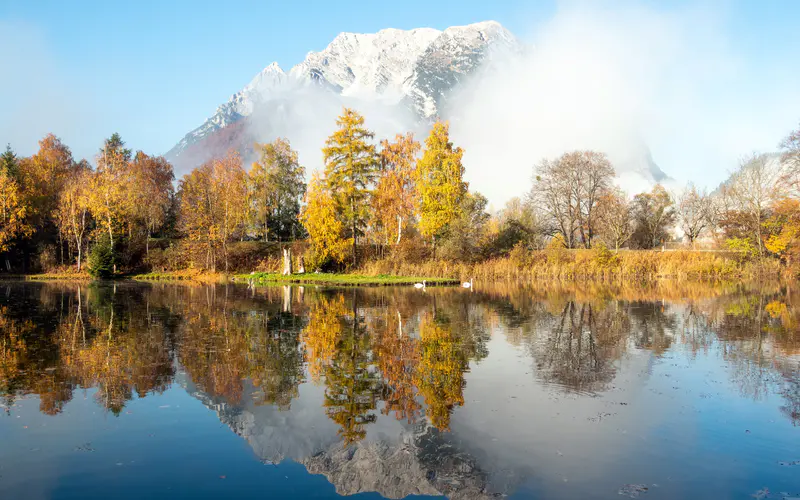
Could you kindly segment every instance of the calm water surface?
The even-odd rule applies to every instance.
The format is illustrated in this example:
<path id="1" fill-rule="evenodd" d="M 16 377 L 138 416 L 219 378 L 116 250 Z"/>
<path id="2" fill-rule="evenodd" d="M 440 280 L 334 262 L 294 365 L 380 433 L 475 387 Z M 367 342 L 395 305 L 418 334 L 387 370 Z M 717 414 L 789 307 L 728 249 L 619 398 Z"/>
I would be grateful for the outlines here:
<path id="1" fill-rule="evenodd" d="M 800 294 L 779 286 L 716 288 L 698 284 L 689 287 L 536 289 L 495 286 L 475 289 L 337 289 L 281 287 L 250 290 L 242 286 L 209 286 L 0 282 L 0 499 L 74 499 L 327 498 L 357 494 L 359 498 L 435 496 L 463 499 L 484 498 L 598 499 L 636 497 L 644 499 L 788 498 L 800 496 Z"/>

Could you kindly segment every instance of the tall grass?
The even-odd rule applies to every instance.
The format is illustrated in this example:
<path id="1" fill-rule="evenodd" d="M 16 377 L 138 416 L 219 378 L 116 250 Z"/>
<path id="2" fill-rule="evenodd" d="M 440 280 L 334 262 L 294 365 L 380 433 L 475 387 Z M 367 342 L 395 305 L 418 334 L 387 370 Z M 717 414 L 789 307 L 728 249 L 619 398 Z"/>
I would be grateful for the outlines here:
<path id="1" fill-rule="evenodd" d="M 360 272 L 364 274 L 422 275 L 436 277 L 456 278 L 466 280 L 473 278 L 484 281 L 503 281 L 507 280 L 526 281 L 580 281 L 584 280 L 601 281 L 629 280 L 650 281 L 665 278 L 683 280 L 718 280 L 776 278 L 782 273 L 778 261 L 748 262 L 740 260 L 736 254 L 690 251 L 622 251 L 615 253 L 605 249 L 579 250 L 558 249 L 538 251 L 514 251 L 508 256 L 475 263 L 457 263 L 434 260 L 417 263 L 412 263 L 391 259 L 378 260 L 364 264 Z"/>

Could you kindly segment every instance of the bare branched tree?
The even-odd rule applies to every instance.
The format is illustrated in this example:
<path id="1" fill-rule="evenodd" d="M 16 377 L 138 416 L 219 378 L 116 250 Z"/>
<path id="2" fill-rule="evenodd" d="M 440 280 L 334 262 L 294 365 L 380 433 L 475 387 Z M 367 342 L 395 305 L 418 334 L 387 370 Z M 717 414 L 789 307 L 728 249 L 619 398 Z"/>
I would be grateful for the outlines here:
<path id="1" fill-rule="evenodd" d="M 607 246 L 612 247 L 617 250 L 625 244 L 629 240 L 632 235 L 634 230 L 633 217 L 633 210 L 626 193 L 619 188 L 615 188 L 610 190 L 598 199 L 597 212 L 597 218 L 600 238 L 604 241 Z"/>
<path id="2" fill-rule="evenodd" d="M 749 230 L 753 236 L 760 256 L 764 254 L 764 243 L 763 224 L 767 217 L 767 211 L 771 204 L 786 195 L 785 172 L 782 167 L 782 163 L 775 155 L 761 154 L 754 154 L 743 159 L 738 170 L 734 172 L 726 183 L 725 190 L 728 207 L 742 214 L 748 222 Z"/>
<path id="3" fill-rule="evenodd" d="M 592 151 L 574 151 L 565 154 L 553 161 L 545 159 L 537 166 L 532 198 L 536 200 L 543 211 L 549 215 L 569 248 L 575 248 L 579 243 L 589 249 L 597 228 L 596 209 L 598 201 L 611 187 L 611 182 L 616 173 L 605 154 Z"/>
<path id="4" fill-rule="evenodd" d="M 690 245 L 693 247 L 697 238 L 709 227 L 713 217 L 713 209 L 711 197 L 707 194 L 705 190 L 699 190 L 691 182 L 682 193 L 677 196 L 677 201 L 676 206 L 679 225 L 688 240 Z"/>

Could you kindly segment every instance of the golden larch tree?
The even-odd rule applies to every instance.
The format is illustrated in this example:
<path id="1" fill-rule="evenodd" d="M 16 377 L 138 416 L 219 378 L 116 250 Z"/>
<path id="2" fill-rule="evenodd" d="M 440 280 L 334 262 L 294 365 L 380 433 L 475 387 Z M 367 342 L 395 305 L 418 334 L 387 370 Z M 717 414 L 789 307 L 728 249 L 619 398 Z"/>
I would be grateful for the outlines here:
<path id="1" fill-rule="evenodd" d="M 467 191 L 467 184 L 463 181 L 464 169 L 462 163 L 463 149 L 454 146 L 449 137 L 449 123 L 440 121 L 435 123 L 426 141 L 422 157 L 417 162 L 415 173 L 418 195 L 419 229 L 424 238 L 430 238 L 435 245 L 436 238 L 443 235 L 451 222 L 459 216 L 463 199 Z"/>
<path id="2" fill-rule="evenodd" d="M 305 205 L 300 216 L 301 221 L 308 234 L 314 254 L 313 260 L 308 263 L 313 268 L 319 267 L 329 261 L 342 262 L 351 243 L 350 239 L 344 237 L 345 228 L 341 219 L 337 217 L 336 206 L 325 180 L 320 177 L 319 172 L 314 172 L 306 194 Z"/>
<path id="3" fill-rule="evenodd" d="M 348 235 L 352 240 L 352 261 L 354 268 L 357 264 L 357 242 L 369 217 L 369 203 L 370 189 L 375 179 L 378 163 L 378 159 L 375 146 L 370 142 L 375 135 L 364 127 L 364 117 L 352 109 L 346 108 L 337 120 L 338 129 L 327 140 L 323 151 L 325 166 L 325 178 L 336 206 L 336 212 L 347 229 Z"/>

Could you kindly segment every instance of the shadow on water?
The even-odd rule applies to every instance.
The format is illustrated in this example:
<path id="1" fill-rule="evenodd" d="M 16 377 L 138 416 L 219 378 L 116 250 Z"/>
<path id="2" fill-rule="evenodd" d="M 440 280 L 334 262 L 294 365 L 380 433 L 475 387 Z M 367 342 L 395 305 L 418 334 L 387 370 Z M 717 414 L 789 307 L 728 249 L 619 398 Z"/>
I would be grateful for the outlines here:
<path id="1" fill-rule="evenodd" d="M 246 440 L 261 462 L 276 464 L 289 460 L 303 464 L 310 473 L 325 475 L 341 495 L 372 491 L 393 499 L 413 494 L 473 498 L 503 494 L 569 498 L 579 493 L 589 498 L 599 482 L 598 453 L 625 495 L 623 468 L 645 457 L 674 461 L 702 440 L 697 437 L 654 451 L 599 435 L 626 432 L 646 434 L 649 429 L 639 420 L 659 410 L 672 415 L 679 404 L 700 414 L 704 399 L 716 398 L 734 409 L 740 401 L 774 401 L 784 424 L 800 425 L 800 294 L 782 285 L 729 286 L 658 284 L 647 287 L 570 286 L 535 288 L 499 284 L 469 292 L 451 287 L 422 291 L 402 288 L 336 289 L 286 286 L 250 289 L 243 286 L 60 282 L 56 283 L 3 283 L 0 292 L 0 396 L 5 414 L 12 417 L 17 401 L 35 396 L 42 414 L 59 416 L 77 392 L 91 388 L 95 405 L 121 419 L 129 402 L 180 387 L 217 413 L 218 418 Z M 574 457 L 563 465 L 550 464 L 552 457 L 565 456 L 561 449 L 573 449 Z M 565 485 L 567 474 L 585 474 L 586 480 Z M 606 446 L 628 450 L 615 456 Z M 669 387 L 682 397 L 673 403 Z M 689 424 L 682 415 L 673 425 Z"/>

